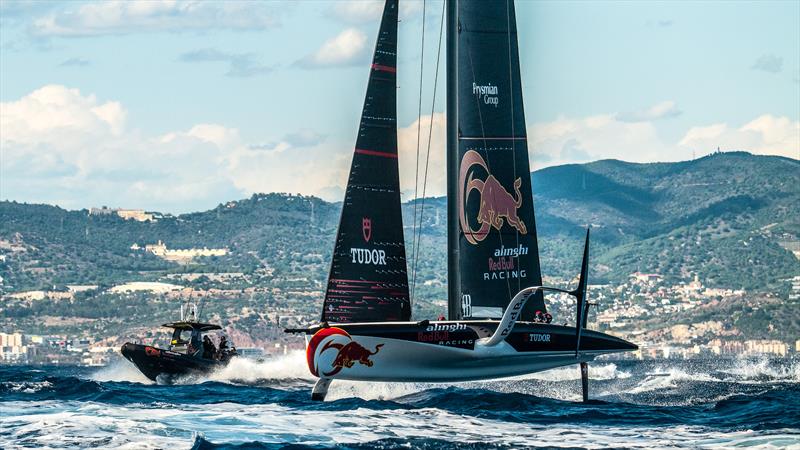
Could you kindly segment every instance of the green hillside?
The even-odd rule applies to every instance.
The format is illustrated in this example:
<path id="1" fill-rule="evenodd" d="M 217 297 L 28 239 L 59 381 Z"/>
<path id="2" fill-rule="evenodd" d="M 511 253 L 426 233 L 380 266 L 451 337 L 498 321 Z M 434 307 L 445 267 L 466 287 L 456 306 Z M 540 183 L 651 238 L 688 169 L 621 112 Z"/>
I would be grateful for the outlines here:
<path id="1" fill-rule="evenodd" d="M 578 239 L 587 223 L 593 226 L 595 276 L 618 282 L 636 271 L 660 273 L 672 281 L 688 280 L 695 272 L 711 286 L 767 291 L 786 286 L 785 278 L 800 273 L 798 261 L 781 243 L 797 242 L 800 232 L 800 162 L 787 158 L 751 155 L 743 152 L 714 154 L 697 160 L 674 163 L 637 164 L 608 160 L 581 165 L 567 165 L 544 169 L 533 174 L 538 227 L 544 243 L 543 266 L 555 273 L 564 272 L 563 262 L 575 253 L 576 246 L 566 244 Z"/>
<path id="2" fill-rule="evenodd" d="M 624 281 L 633 271 L 658 272 L 673 281 L 689 280 L 696 273 L 710 286 L 740 288 L 758 292 L 775 292 L 787 289 L 786 278 L 800 274 L 798 260 L 784 247 L 796 245 L 800 231 L 800 161 L 735 152 L 716 154 L 689 162 L 638 164 L 609 160 L 547 168 L 532 174 L 544 274 L 568 279 L 577 272 L 583 231 L 588 223 L 592 226 L 593 281 Z M 272 274 L 257 277 L 258 283 L 269 283 L 278 278 L 304 277 L 316 283 L 324 283 L 341 205 L 311 197 L 280 194 L 256 194 L 250 198 L 221 205 L 208 211 L 176 216 L 164 215 L 153 222 L 127 221 L 113 215 L 90 215 L 88 210 L 69 211 L 53 206 L 0 202 L 0 271 L 3 292 L 13 292 L 69 284 L 111 284 L 123 281 L 156 279 L 169 272 L 243 272 L 251 275 L 268 266 Z M 444 299 L 446 270 L 446 200 L 427 199 L 416 275 L 422 297 Z M 231 251 L 227 256 L 200 258 L 187 265 L 168 262 L 146 252 L 131 250 L 132 244 L 152 244 L 162 240 L 169 248 L 224 247 Z M 411 227 L 414 203 L 403 205 L 409 258 L 412 262 Z"/>

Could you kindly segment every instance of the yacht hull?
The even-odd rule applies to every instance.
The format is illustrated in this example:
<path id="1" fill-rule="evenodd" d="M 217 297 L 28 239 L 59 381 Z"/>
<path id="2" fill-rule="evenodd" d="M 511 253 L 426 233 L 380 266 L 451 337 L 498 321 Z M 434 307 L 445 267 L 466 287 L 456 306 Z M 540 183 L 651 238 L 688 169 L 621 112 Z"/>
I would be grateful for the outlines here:
<path id="1" fill-rule="evenodd" d="M 367 323 L 361 324 L 333 324 L 329 327 L 312 329 L 307 336 L 307 361 L 312 374 L 321 378 L 373 381 L 408 382 L 453 382 L 507 377 L 527 374 L 567 365 L 590 361 L 600 355 L 638 349 L 634 344 L 606 334 L 584 329 L 582 334 L 580 351 L 576 353 L 575 327 L 519 321 L 506 339 L 494 346 L 483 345 L 480 340 L 490 337 L 498 325 L 498 321 L 442 321 L 438 322 Z"/>

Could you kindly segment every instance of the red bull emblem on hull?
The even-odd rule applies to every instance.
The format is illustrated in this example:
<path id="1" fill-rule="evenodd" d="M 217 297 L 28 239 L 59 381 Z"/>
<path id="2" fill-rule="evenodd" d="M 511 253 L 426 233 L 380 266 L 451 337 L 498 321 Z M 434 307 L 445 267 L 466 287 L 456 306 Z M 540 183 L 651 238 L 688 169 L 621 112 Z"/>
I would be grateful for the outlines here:
<path id="1" fill-rule="evenodd" d="M 518 177 L 514 183 L 516 198 L 503 187 L 500 183 L 490 172 L 486 163 L 479 153 L 473 150 L 468 150 L 463 156 L 460 167 L 459 184 L 461 188 L 459 192 L 460 224 L 467 241 L 472 244 L 477 244 L 485 239 L 492 227 L 499 231 L 506 221 L 521 234 L 527 234 L 527 229 L 524 223 L 517 215 L 517 210 L 522 206 L 522 196 L 520 190 L 522 180 Z M 477 220 L 481 227 L 476 230 L 471 228 L 466 211 L 466 204 L 472 190 L 478 191 L 480 198 L 480 205 Z M 474 179 L 472 174 L 467 175 L 473 166 L 482 167 L 488 174 L 485 180 Z"/>
<path id="2" fill-rule="evenodd" d="M 339 373 L 343 368 L 352 368 L 356 362 L 371 368 L 374 363 L 370 358 L 379 352 L 383 344 L 378 344 L 373 352 L 353 340 L 345 330 L 335 327 L 320 329 L 310 340 L 307 349 L 307 362 L 312 375 L 319 377 L 332 377 Z"/>

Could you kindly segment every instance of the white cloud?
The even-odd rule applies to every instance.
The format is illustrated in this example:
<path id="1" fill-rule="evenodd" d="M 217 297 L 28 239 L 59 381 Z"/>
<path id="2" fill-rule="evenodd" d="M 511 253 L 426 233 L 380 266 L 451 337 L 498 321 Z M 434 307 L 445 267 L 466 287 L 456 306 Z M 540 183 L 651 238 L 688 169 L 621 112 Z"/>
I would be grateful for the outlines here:
<path id="1" fill-rule="evenodd" d="M 380 0 L 338 0 L 331 10 L 332 16 L 343 22 L 356 24 L 371 23 L 377 22 L 381 19 L 385 2 Z M 422 2 L 417 2 L 401 1 L 399 7 L 399 16 L 401 20 L 406 20 L 418 14 L 422 9 Z"/>
<path id="2" fill-rule="evenodd" d="M 770 73 L 778 73 L 782 70 L 783 62 L 783 58 L 777 56 L 772 54 L 763 54 L 757 59 L 751 67 L 754 70 L 758 70 Z"/>
<path id="3" fill-rule="evenodd" d="M 336 36 L 324 42 L 322 46 L 315 52 L 297 61 L 297 65 L 304 68 L 316 68 L 342 66 L 352 65 L 366 61 L 367 57 L 367 49 L 366 45 L 367 39 L 365 34 L 356 28 L 347 28 Z"/>
<path id="4" fill-rule="evenodd" d="M 606 114 L 576 119 L 561 117 L 553 121 L 536 123 L 528 127 L 528 142 L 532 169 L 542 168 L 542 164 L 551 165 L 589 161 L 599 159 L 612 158 L 633 161 L 677 160 L 687 158 L 686 150 L 673 148 L 661 141 L 654 124 L 645 121 L 627 122 L 617 119 L 618 114 Z"/>
<path id="5" fill-rule="evenodd" d="M 73 57 L 66 60 L 60 63 L 58 67 L 85 67 L 90 65 L 90 61 L 84 58 Z"/>
<path id="6" fill-rule="evenodd" d="M 309 129 L 288 134 L 268 151 L 253 148 L 243 141 L 237 129 L 218 124 L 198 124 L 186 129 L 149 137 L 126 124 L 126 111 L 119 102 L 100 101 L 94 96 L 59 85 L 47 85 L 17 100 L 0 104 L 0 198 L 53 203 L 72 208 L 80 208 L 103 204 L 179 212 L 208 208 L 219 202 L 242 197 L 254 192 L 298 192 L 310 194 L 330 191 L 332 187 L 343 184 L 349 162 L 348 152 L 340 153 L 322 147 L 325 138 Z M 304 151 L 291 151 L 302 146 Z"/>
<path id="7" fill-rule="evenodd" d="M 398 142 L 401 188 L 404 200 L 414 199 L 415 165 L 417 154 L 417 137 L 418 125 L 421 125 L 420 138 L 419 185 L 417 189 L 417 195 L 422 198 L 423 182 L 425 171 L 425 162 L 428 145 L 429 130 L 432 129 L 431 138 L 426 197 L 446 195 L 446 116 L 442 113 L 434 113 L 431 127 L 431 115 L 423 116 L 409 125 L 398 129 Z"/>
<path id="8" fill-rule="evenodd" d="M 682 114 L 674 101 L 664 101 L 644 110 L 616 114 L 618 119 L 624 122 L 643 122 L 676 117 Z"/>
<path id="9" fill-rule="evenodd" d="M 757 154 L 785 156 L 800 159 L 800 122 L 784 117 L 763 115 L 737 128 L 722 123 L 690 128 L 678 142 L 667 142 L 662 139 L 652 121 L 627 122 L 619 120 L 619 114 L 607 114 L 576 119 L 562 117 L 554 121 L 533 124 L 528 130 L 528 138 L 533 170 L 546 166 L 569 163 L 577 163 L 610 158 L 636 162 L 674 161 L 689 159 L 715 151 L 718 147 L 723 150 L 742 150 Z"/>
<path id="10" fill-rule="evenodd" d="M 115 135 L 120 133 L 125 125 L 126 113 L 118 102 L 99 103 L 94 95 L 82 96 L 78 90 L 56 85 L 48 85 L 34 91 L 18 101 L 6 102 L 2 103 L 2 140 L 25 144 L 37 143 L 54 136 L 52 132 L 57 130 L 59 139 L 66 137 L 72 138 L 79 137 L 87 133 L 93 135 L 111 134 Z"/>
<path id="11" fill-rule="evenodd" d="M 342 21 L 352 23 L 364 23 L 376 21 L 381 18 L 385 2 L 378 0 L 374 1 L 366 0 L 355 0 L 351 1 L 340 1 L 336 3 L 332 10 L 334 16 Z"/>
<path id="12" fill-rule="evenodd" d="M 204 123 L 162 134 L 148 136 L 128 123 L 124 105 L 59 85 L 47 85 L 13 101 L 0 103 L 0 198 L 55 203 L 72 209 L 100 205 L 139 207 L 173 212 L 206 209 L 220 202 L 250 195 L 254 192 L 292 192 L 319 195 L 329 200 L 340 200 L 352 157 L 353 142 L 332 142 L 314 131 L 305 129 L 292 132 L 268 144 L 247 143 L 236 129 L 222 124 Z M 684 160 L 713 151 L 719 146 L 726 150 L 742 150 L 800 158 L 800 121 L 765 114 L 737 127 L 721 124 L 693 127 L 677 142 L 663 142 L 652 122 L 622 122 L 612 113 L 582 118 L 565 118 L 531 125 L 527 131 L 532 160 L 550 165 L 611 158 L 640 162 Z M 397 131 L 403 199 L 413 199 L 418 127 L 421 123 L 419 171 L 422 180 L 431 116 L 425 116 Z M 427 196 L 445 195 L 445 115 L 437 112 L 433 117 Z M 538 170 L 543 164 L 532 164 Z"/>
<path id="13" fill-rule="evenodd" d="M 254 54 L 250 53 L 231 53 L 207 48 L 184 53 L 180 55 L 179 60 L 183 62 L 195 63 L 200 62 L 225 62 L 229 64 L 229 68 L 226 75 L 233 77 L 247 77 L 266 74 L 272 72 L 272 67 L 258 62 Z"/>
<path id="14" fill-rule="evenodd" d="M 800 121 L 793 121 L 787 117 L 778 117 L 767 114 L 758 117 L 738 128 L 734 128 L 723 123 L 700 127 L 694 127 L 689 130 L 679 144 L 684 147 L 698 149 L 706 152 L 718 148 L 725 150 L 745 150 L 757 154 L 786 156 L 791 158 L 800 159 Z"/>
<path id="15" fill-rule="evenodd" d="M 134 1 L 112 0 L 79 4 L 67 4 L 67 7 L 52 11 L 34 21 L 31 26 L 31 33 L 38 36 L 71 37 L 161 31 L 205 31 L 213 29 L 246 30 L 255 30 L 274 27 L 278 24 L 277 15 L 272 8 L 265 7 L 263 3 L 237 2 L 213 2 L 182 0 L 164 0 Z"/>

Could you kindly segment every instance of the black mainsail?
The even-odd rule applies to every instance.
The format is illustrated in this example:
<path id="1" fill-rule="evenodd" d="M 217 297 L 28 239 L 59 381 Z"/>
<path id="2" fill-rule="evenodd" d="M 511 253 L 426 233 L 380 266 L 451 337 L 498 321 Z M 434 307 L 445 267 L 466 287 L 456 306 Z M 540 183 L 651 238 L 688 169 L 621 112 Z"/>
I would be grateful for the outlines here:
<path id="1" fill-rule="evenodd" d="M 355 148 L 327 285 L 322 316 L 323 321 L 342 323 L 363 322 L 408 321 L 411 315 L 401 210 L 398 165 L 396 114 L 396 59 L 398 12 L 398 0 L 386 0 L 375 50 Z"/>
<path id="2" fill-rule="evenodd" d="M 447 106 L 448 142 L 447 146 L 448 188 L 448 275 L 449 319 L 500 317 L 512 297 L 524 287 L 542 285 L 535 224 L 519 63 L 516 20 L 513 0 L 487 2 L 482 0 L 450 0 L 448 5 L 447 56 L 448 72 Z M 522 320 L 532 320 L 536 311 L 546 312 L 541 290 L 528 302 L 522 315 Z"/>

